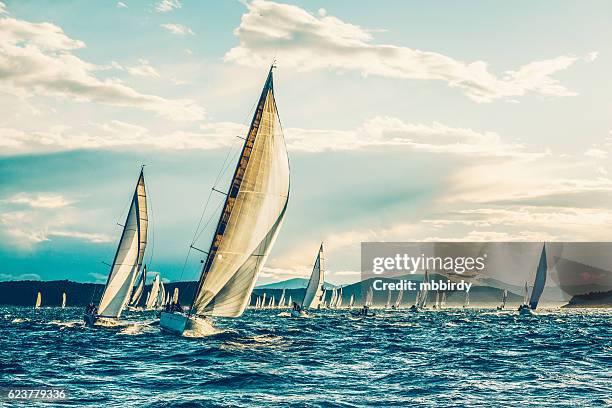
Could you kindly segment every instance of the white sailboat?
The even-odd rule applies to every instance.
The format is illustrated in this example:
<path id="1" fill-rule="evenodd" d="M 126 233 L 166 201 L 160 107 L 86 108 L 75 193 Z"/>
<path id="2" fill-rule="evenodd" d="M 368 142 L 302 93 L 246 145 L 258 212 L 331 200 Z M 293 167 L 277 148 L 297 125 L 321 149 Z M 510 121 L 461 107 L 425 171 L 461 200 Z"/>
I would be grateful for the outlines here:
<path id="1" fill-rule="evenodd" d="M 399 290 L 398 296 L 393 306 L 391 306 L 395 309 L 399 309 L 401 306 L 402 299 L 403 297 L 403 292 L 404 294 L 403 288 Z"/>
<path id="2" fill-rule="evenodd" d="M 270 299 L 270 301 L 268 307 L 270 308 L 274 308 L 275 306 L 275 296 L 273 295 Z"/>
<path id="3" fill-rule="evenodd" d="M 196 292 L 188 314 L 161 312 L 160 328 L 181 335 L 187 330 L 199 332 L 211 328 L 210 317 L 239 317 L 248 304 L 253 287 L 274 243 L 285 215 L 289 196 L 289 163 L 285 142 L 274 96 L 272 67 L 271 67 L 260 97 L 234 173 L 216 229 L 201 274 Z"/>
<path id="4" fill-rule="evenodd" d="M 392 291 L 388 290 L 388 294 L 387 299 L 385 305 L 385 309 L 389 309 L 391 306 L 391 292 Z"/>
<path id="5" fill-rule="evenodd" d="M 37 294 L 36 300 L 35 303 L 35 309 L 39 309 L 41 307 L 42 299 L 41 293 L 40 290 Z"/>
<path id="6" fill-rule="evenodd" d="M 292 297 L 290 294 L 289 299 L 287 303 L 287 307 L 293 307 L 293 302 Z"/>
<path id="7" fill-rule="evenodd" d="M 102 323 L 114 323 L 119 319 L 123 310 L 129 301 L 133 286 L 141 267 L 146 247 L 148 226 L 146 192 L 143 169 L 142 167 L 133 195 L 128 213 L 117 249 L 101 299 L 97 308 L 92 305 L 87 307 L 84 317 L 86 323 L 91 326 L 98 321 Z"/>
<path id="8" fill-rule="evenodd" d="M 294 305 L 291 314 L 295 317 L 301 316 L 303 317 L 308 315 L 308 309 L 319 309 L 324 306 L 325 291 L 324 288 L 324 278 L 325 272 L 324 263 L 323 242 L 321 244 L 314 263 L 312 272 L 302 301 L 300 305 Z"/>
<path id="9" fill-rule="evenodd" d="M 330 309 L 334 309 L 336 308 L 337 296 L 337 290 L 338 289 L 334 288 L 332 290 L 332 295 L 329 303 L 329 307 Z"/>
<path id="10" fill-rule="evenodd" d="M 157 308 L 157 304 L 161 287 L 161 283 L 160 274 L 155 275 L 155 276 L 151 286 L 145 307 L 146 310 L 152 310 Z"/>
<path id="11" fill-rule="evenodd" d="M 266 293 L 264 292 L 262 296 L 261 302 L 260 304 L 260 308 L 265 308 L 266 306 Z"/>
<path id="12" fill-rule="evenodd" d="M 469 294 L 469 290 L 466 290 L 465 294 L 465 298 L 463 308 L 467 308 L 468 307 L 470 303 Z"/>
<path id="13" fill-rule="evenodd" d="M 260 296 L 257 296 L 255 305 L 255 309 L 256 309 L 260 308 L 260 304 L 261 300 Z"/>
<path id="14" fill-rule="evenodd" d="M 277 308 L 284 308 L 285 306 L 285 289 L 283 289 L 283 291 L 279 300 Z"/>
<path id="15" fill-rule="evenodd" d="M 361 310 L 356 312 L 350 312 L 351 315 L 356 316 L 365 317 L 374 316 L 374 313 L 370 312 L 370 308 L 372 307 L 373 303 L 373 288 L 374 287 L 370 286 L 369 287 L 364 300 L 364 304 Z"/>
<path id="16" fill-rule="evenodd" d="M 351 294 L 351 296 L 349 302 L 348 308 L 351 309 L 353 308 L 354 304 L 354 294 Z"/>
<path id="17" fill-rule="evenodd" d="M 336 301 L 335 307 L 336 309 L 341 308 L 342 304 L 342 286 L 338 291 L 338 295 Z"/>
<path id="18" fill-rule="evenodd" d="M 536 309 L 545 286 L 547 274 L 547 263 L 545 245 L 544 243 L 536 272 L 536 274 L 530 296 L 527 295 L 529 290 L 527 282 L 525 286 L 525 297 L 523 303 L 518 310 L 520 314 L 533 314 L 533 310 Z"/>
<path id="19" fill-rule="evenodd" d="M 179 288 L 177 287 L 175 287 L 173 293 L 172 299 L 172 303 L 175 305 L 178 305 L 179 303 Z"/>
<path id="20" fill-rule="evenodd" d="M 427 304 L 428 290 L 426 285 L 422 285 L 420 290 L 418 291 L 416 296 L 415 303 L 411 306 L 410 311 L 417 311 L 421 310 L 425 308 Z M 427 284 L 429 281 L 429 277 L 428 270 L 426 270 L 423 279 L 422 283 Z"/>
<path id="21" fill-rule="evenodd" d="M 130 308 L 136 308 L 140 301 L 143 293 L 144 289 L 146 283 L 147 271 L 146 265 L 144 265 L 142 271 L 138 280 L 138 283 L 136 287 L 133 292 L 129 305 Z"/>
<path id="22" fill-rule="evenodd" d="M 66 303 L 67 297 L 65 292 L 63 292 L 62 295 L 62 300 L 61 307 L 62 309 L 66 307 Z"/>
<path id="23" fill-rule="evenodd" d="M 497 310 L 504 310 L 505 308 L 508 296 L 508 292 L 507 289 L 504 289 L 502 293 L 501 305 L 497 307 Z"/>

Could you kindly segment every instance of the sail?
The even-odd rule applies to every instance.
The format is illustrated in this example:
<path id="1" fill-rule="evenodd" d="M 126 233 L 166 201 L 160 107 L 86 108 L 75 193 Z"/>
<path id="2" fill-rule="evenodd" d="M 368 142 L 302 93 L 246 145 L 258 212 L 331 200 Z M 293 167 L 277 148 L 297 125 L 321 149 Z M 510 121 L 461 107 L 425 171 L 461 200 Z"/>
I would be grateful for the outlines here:
<path id="1" fill-rule="evenodd" d="M 370 286 L 367 292 L 365 302 L 365 306 L 372 306 L 373 300 L 373 288 Z"/>
<path id="2" fill-rule="evenodd" d="M 349 309 L 352 309 L 354 304 L 354 294 L 351 294 L 351 295 L 349 302 L 349 306 L 348 304 Z"/>
<path id="3" fill-rule="evenodd" d="M 323 245 L 321 243 L 313 268 L 303 299 L 301 307 L 305 309 L 316 308 L 324 301 L 324 266 Z"/>
<path id="4" fill-rule="evenodd" d="M 154 278 L 151 289 L 148 296 L 146 304 L 146 309 L 153 309 L 156 305 L 160 289 L 160 276 L 158 273 Z"/>
<path id="5" fill-rule="evenodd" d="M 400 289 L 399 293 L 394 305 L 395 305 L 395 308 L 399 308 L 401 304 L 403 296 L 403 289 L 404 288 Z"/>
<path id="6" fill-rule="evenodd" d="M 256 299 L 255 308 L 259 308 L 260 306 L 260 299 L 259 295 Z"/>
<path id="7" fill-rule="evenodd" d="M 139 303 L 143 293 L 145 284 L 146 282 L 146 278 L 147 272 L 146 265 L 144 265 L 136 288 L 132 296 L 130 303 L 131 306 L 135 306 Z"/>
<path id="8" fill-rule="evenodd" d="M 532 309 L 536 309 L 537 305 L 545 287 L 547 271 L 547 262 L 546 257 L 545 244 L 542 249 L 542 250 L 538 267 L 531 295 L 529 302 L 529 307 Z"/>
<path id="9" fill-rule="evenodd" d="M 160 279 L 160 285 L 159 283 L 160 288 L 158 292 L 158 296 L 155 305 L 156 308 L 163 307 L 165 303 L 165 287 L 162 281 Z"/>
<path id="10" fill-rule="evenodd" d="M 195 314 L 230 317 L 237 317 L 243 313 L 258 275 L 266 260 L 275 240 L 286 211 L 289 193 L 289 163 L 284 139 L 274 96 L 272 70 L 270 71 L 261 95 L 238 162 L 201 276 L 192 307 Z"/>
<path id="11" fill-rule="evenodd" d="M 504 308 L 506 305 L 508 294 L 507 288 L 503 291 L 502 298 L 501 308 Z"/>
<path id="12" fill-rule="evenodd" d="M 283 291 L 279 300 L 278 306 L 279 308 L 283 308 L 285 305 L 285 289 L 283 289 Z"/>
<path id="13" fill-rule="evenodd" d="M 337 300 L 336 301 L 335 308 L 340 308 L 342 305 L 342 288 L 340 288 L 338 292 Z"/>
<path id="14" fill-rule="evenodd" d="M 173 304 L 177 304 L 179 300 L 179 288 L 177 287 L 175 287 L 173 292 L 172 301 Z"/>
<path id="15" fill-rule="evenodd" d="M 419 292 L 419 303 L 416 305 L 421 308 L 427 307 L 426 306 L 427 302 L 428 292 L 427 286 L 423 286 Z M 429 283 L 429 277 L 428 270 L 426 270 L 424 275 L 423 282 L 424 284 Z"/>
<path id="16" fill-rule="evenodd" d="M 67 299 L 66 294 L 67 293 L 63 292 L 62 297 L 62 301 L 61 308 L 65 308 L 66 306 L 66 301 Z"/>
<path id="17" fill-rule="evenodd" d="M 290 294 L 289 299 L 287 305 L 288 307 L 292 307 L 293 305 L 292 297 Z"/>
<path id="18" fill-rule="evenodd" d="M 133 285 L 142 263 L 146 246 L 148 225 L 146 195 L 143 170 L 140 174 L 116 253 L 98 309 L 98 314 L 104 317 L 119 318 L 123 309 L 129 300 Z"/>
<path id="19" fill-rule="evenodd" d="M 389 308 L 391 304 L 391 292 L 392 291 L 388 290 L 388 294 L 385 306 L 385 308 Z"/>
<path id="20" fill-rule="evenodd" d="M 42 299 L 41 292 L 38 292 L 35 304 L 35 308 L 40 308 L 42 301 Z"/>
<path id="21" fill-rule="evenodd" d="M 333 288 L 332 290 L 332 294 L 329 306 L 331 308 L 336 308 L 337 295 L 337 291 L 336 288 Z"/>
<path id="22" fill-rule="evenodd" d="M 264 291 L 262 298 L 260 306 L 261 308 L 265 308 L 266 306 L 266 302 L 265 304 L 266 298 L 266 294 Z"/>
<path id="23" fill-rule="evenodd" d="M 470 301 L 469 298 L 469 291 L 466 291 L 465 297 L 464 306 L 465 307 L 469 306 Z"/>

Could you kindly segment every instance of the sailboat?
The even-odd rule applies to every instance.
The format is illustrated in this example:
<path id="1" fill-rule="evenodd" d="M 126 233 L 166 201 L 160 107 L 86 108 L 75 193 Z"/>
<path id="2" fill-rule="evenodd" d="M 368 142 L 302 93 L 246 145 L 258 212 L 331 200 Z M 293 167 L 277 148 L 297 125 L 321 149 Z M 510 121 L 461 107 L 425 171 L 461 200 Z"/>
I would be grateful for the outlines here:
<path id="1" fill-rule="evenodd" d="M 396 300 L 392 307 L 394 309 L 400 309 L 404 291 L 403 292 L 403 288 L 401 288 L 399 292 Z"/>
<path id="2" fill-rule="evenodd" d="M 66 294 L 64 291 L 62 294 L 62 300 L 61 307 L 62 309 L 66 307 L 66 301 L 67 299 Z"/>
<path id="3" fill-rule="evenodd" d="M 145 310 L 152 310 L 157 308 L 157 304 L 159 296 L 161 285 L 160 274 L 155 275 L 155 276 L 151 286 L 151 289 L 145 305 Z"/>
<path id="4" fill-rule="evenodd" d="M 337 294 L 337 290 L 338 289 L 334 288 L 332 290 L 332 295 L 329 303 L 329 307 L 330 309 L 334 309 L 336 308 Z"/>
<path id="5" fill-rule="evenodd" d="M 42 299 L 41 292 L 38 292 L 37 295 L 35 303 L 35 309 L 39 309 L 41 307 Z"/>
<path id="6" fill-rule="evenodd" d="M 410 311 L 417 311 L 421 310 L 425 308 L 427 304 L 428 290 L 425 284 L 429 283 L 429 277 L 428 270 L 426 270 L 423 279 L 422 283 L 421 288 L 417 293 L 415 303 L 411 306 Z"/>
<path id="7" fill-rule="evenodd" d="M 260 302 L 261 300 L 259 296 L 257 296 L 254 308 L 257 309 L 260 307 Z"/>
<path id="8" fill-rule="evenodd" d="M 270 308 L 274 308 L 275 306 L 275 296 L 273 295 L 270 299 L 270 301 L 268 307 Z"/>
<path id="9" fill-rule="evenodd" d="M 283 289 L 283 291 L 279 300 L 277 307 L 280 308 L 284 308 L 285 306 L 285 289 Z"/>
<path id="10" fill-rule="evenodd" d="M 179 288 L 177 287 L 175 287 L 173 293 L 172 299 L 172 303 L 175 305 L 179 304 Z"/>
<path id="11" fill-rule="evenodd" d="M 142 271 L 138 280 L 138 283 L 136 287 L 133 292 L 128 308 L 133 309 L 137 307 L 141 299 L 144 289 L 146 283 L 147 271 L 146 265 L 144 265 Z"/>
<path id="12" fill-rule="evenodd" d="M 463 308 L 467 308 L 468 307 L 470 303 L 469 294 L 469 290 L 466 290 L 465 294 L 465 298 Z"/>
<path id="13" fill-rule="evenodd" d="M 518 310 L 520 314 L 533 314 L 533 310 L 536 309 L 545 286 L 547 274 L 547 265 L 545 245 L 544 243 L 542 250 L 533 286 L 530 297 L 528 294 L 529 289 L 527 283 L 525 286 L 525 295 L 523 303 Z"/>
<path id="14" fill-rule="evenodd" d="M 349 302 L 348 308 L 351 309 L 353 308 L 354 304 L 354 294 L 351 294 L 351 296 Z"/>
<path id="15" fill-rule="evenodd" d="M 370 286 L 366 294 L 364 304 L 361 310 L 357 312 L 350 312 L 352 316 L 356 316 L 367 317 L 374 316 L 375 314 L 369 311 L 371 306 L 373 305 L 373 290 L 372 286 Z"/>
<path id="16" fill-rule="evenodd" d="M 320 309 L 324 303 L 325 292 L 324 285 L 324 263 L 323 242 L 321 244 L 314 263 L 312 272 L 302 301 L 300 305 L 293 305 L 292 308 L 291 315 L 295 317 L 307 317 L 309 309 Z"/>
<path id="17" fill-rule="evenodd" d="M 286 147 L 273 90 L 273 65 L 270 69 L 260 97 L 234 173 L 200 277 L 188 314 L 161 312 L 160 328 L 181 335 L 187 330 L 201 331 L 211 328 L 210 317 L 239 317 L 247 305 L 256 280 L 267 258 L 276 238 L 285 215 L 289 196 L 289 163 Z"/>
<path id="18" fill-rule="evenodd" d="M 502 293 L 501 305 L 497 307 L 497 310 L 504 310 L 505 308 L 508 296 L 508 292 L 507 289 L 504 289 Z"/>
<path id="19" fill-rule="evenodd" d="M 388 294 L 387 299 L 385 305 L 385 309 L 389 309 L 391 306 L 391 292 L 392 291 L 388 290 Z"/>
<path id="20" fill-rule="evenodd" d="M 335 307 L 336 309 L 341 308 L 342 304 L 342 286 L 338 291 L 338 295 L 336 300 Z"/>
<path id="21" fill-rule="evenodd" d="M 98 321 L 112 324 L 118 321 L 124 308 L 128 303 L 136 277 L 140 270 L 144 256 L 147 240 L 148 221 L 147 214 L 147 206 L 143 167 L 140 173 L 133 195 L 128 213 L 117 249 L 101 299 L 98 306 L 88 305 L 84 317 L 86 323 L 91 326 Z"/>
<path id="22" fill-rule="evenodd" d="M 266 293 L 264 292 L 262 296 L 261 302 L 260 304 L 260 308 L 265 308 L 266 306 L 266 302 L 265 304 L 266 298 Z"/>
<path id="23" fill-rule="evenodd" d="M 292 297 L 290 294 L 289 299 L 287 305 L 287 307 L 293 307 L 293 304 Z"/>

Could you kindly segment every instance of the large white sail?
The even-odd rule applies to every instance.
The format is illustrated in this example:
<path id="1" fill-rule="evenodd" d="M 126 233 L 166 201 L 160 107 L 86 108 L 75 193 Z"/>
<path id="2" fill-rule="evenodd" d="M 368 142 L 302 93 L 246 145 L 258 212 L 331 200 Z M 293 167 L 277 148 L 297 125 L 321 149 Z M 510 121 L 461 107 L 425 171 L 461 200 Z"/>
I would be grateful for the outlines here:
<path id="1" fill-rule="evenodd" d="M 62 297 L 62 301 L 61 308 L 65 308 L 66 306 L 66 301 L 67 299 L 66 294 L 67 293 L 63 292 Z"/>
<path id="2" fill-rule="evenodd" d="M 144 265 L 136 288 L 132 296 L 130 303 L 131 306 L 137 306 L 142 296 L 146 282 L 147 270 L 146 265 Z"/>
<path id="3" fill-rule="evenodd" d="M 119 318 L 129 299 L 135 279 L 141 267 L 146 246 L 148 225 L 146 195 L 143 170 L 140 174 L 123 230 L 107 282 L 97 312 L 100 317 Z"/>
<path id="4" fill-rule="evenodd" d="M 271 68 L 261 95 L 231 183 L 221 215 L 206 259 L 192 307 L 192 312 L 201 315 L 236 317 L 243 313 L 258 275 L 266 260 L 274 242 L 285 214 L 289 193 L 289 165 L 286 147 L 274 97 L 272 70 Z"/>
<path id="5" fill-rule="evenodd" d="M 546 281 L 547 269 L 547 265 L 545 244 L 542 249 L 542 250 L 536 275 L 531 295 L 529 302 L 529 307 L 533 310 L 535 310 L 537 306 L 544 289 Z"/>
<path id="6" fill-rule="evenodd" d="M 35 308 L 40 308 L 42 301 L 42 299 L 41 292 L 38 292 L 35 304 Z"/>
<path id="7" fill-rule="evenodd" d="M 148 296 L 146 304 L 146 309 L 153 309 L 156 305 L 156 304 L 160 290 L 160 276 L 158 273 L 154 278 L 151 289 Z"/>
<path id="8" fill-rule="evenodd" d="M 303 299 L 301 307 L 304 309 L 316 308 L 323 304 L 325 294 L 324 287 L 324 264 L 323 245 L 321 243 L 313 268 Z"/>

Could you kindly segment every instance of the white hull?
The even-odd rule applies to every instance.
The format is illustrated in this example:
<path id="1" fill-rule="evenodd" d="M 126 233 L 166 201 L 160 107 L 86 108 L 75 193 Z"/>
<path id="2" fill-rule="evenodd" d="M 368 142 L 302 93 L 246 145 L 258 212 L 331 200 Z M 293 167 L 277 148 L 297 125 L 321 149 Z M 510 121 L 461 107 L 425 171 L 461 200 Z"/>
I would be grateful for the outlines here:
<path id="1" fill-rule="evenodd" d="M 291 316 L 294 317 L 310 317 L 310 316 L 306 311 L 302 310 L 298 312 L 299 311 L 293 310 L 291 312 Z"/>
<path id="2" fill-rule="evenodd" d="M 209 319 L 193 316 L 189 316 L 179 313 L 174 313 L 162 312 L 160 318 L 160 329 L 181 336 L 199 336 L 213 334 L 215 331 Z"/>
<path id="3" fill-rule="evenodd" d="M 84 320 L 87 326 L 97 326 L 112 327 L 118 325 L 118 319 L 102 317 L 96 315 L 84 313 Z"/>

